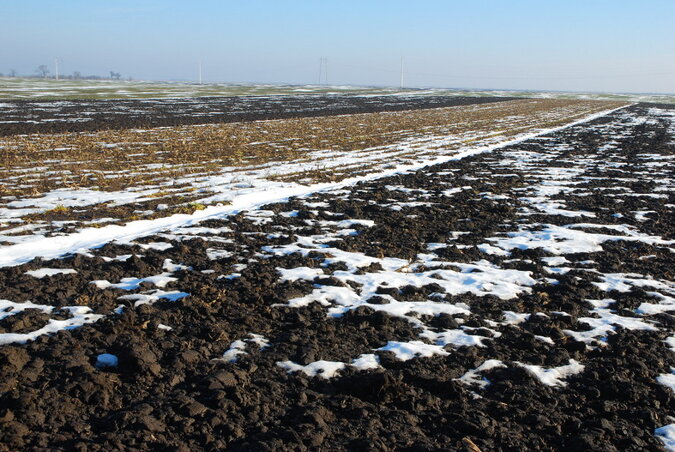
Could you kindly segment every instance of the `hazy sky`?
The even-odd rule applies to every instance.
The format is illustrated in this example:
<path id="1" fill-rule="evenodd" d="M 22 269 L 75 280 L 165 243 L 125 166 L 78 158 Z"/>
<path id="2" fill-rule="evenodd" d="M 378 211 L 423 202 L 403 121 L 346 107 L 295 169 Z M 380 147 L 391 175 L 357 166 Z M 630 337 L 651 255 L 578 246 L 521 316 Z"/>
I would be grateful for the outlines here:
<path id="1" fill-rule="evenodd" d="M 53 74 L 55 57 L 61 57 L 61 72 L 104 75 L 113 70 L 136 79 L 161 80 L 196 80 L 199 60 L 203 60 L 203 80 L 229 82 L 318 83 L 320 57 L 328 57 L 328 83 L 338 84 L 399 86 L 400 58 L 404 59 L 404 86 L 421 86 L 675 93 L 675 0 L 424 0 L 410 1 L 388 0 L 108 0 L 0 0 L 0 73 L 15 69 L 21 74 L 32 74 L 40 64 L 48 64 Z"/>

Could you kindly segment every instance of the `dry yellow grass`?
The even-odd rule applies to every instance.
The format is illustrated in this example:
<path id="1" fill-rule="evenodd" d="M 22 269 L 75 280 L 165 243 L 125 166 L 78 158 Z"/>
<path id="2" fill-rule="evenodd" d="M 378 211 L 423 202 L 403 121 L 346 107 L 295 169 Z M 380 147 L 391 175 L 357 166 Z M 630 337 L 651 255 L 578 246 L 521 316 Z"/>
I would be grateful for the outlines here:
<path id="1" fill-rule="evenodd" d="M 340 116 L 152 129 L 19 136 L 0 138 L 0 194 L 30 197 L 57 188 L 92 187 L 101 190 L 118 190 L 133 186 L 151 185 L 186 175 L 203 176 L 220 172 L 225 167 L 252 166 L 307 159 L 312 151 L 323 150 L 329 153 L 356 152 L 369 148 L 387 146 L 418 135 L 449 135 L 474 134 L 464 142 L 518 133 L 533 127 L 551 127 L 579 116 L 620 105 L 616 103 L 591 101 L 538 99 L 415 111 L 374 113 Z"/>
<path id="2" fill-rule="evenodd" d="M 205 207 L 200 203 L 209 189 L 192 183 L 225 172 L 237 176 L 253 172 L 264 178 L 305 183 L 343 179 L 403 162 L 436 157 L 440 152 L 446 155 L 467 146 L 483 146 L 534 130 L 558 126 L 593 113 L 624 105 L 616 102 L 545 99 L 525 99 L 505 102 L 425 110 L 205 125 L 139 130 L 104 131 L 89 133 L 40 134 L 0 138 L 0 202 L 0 208 L 11 200 L 35 197 L 54 189 L 85 188 L 106 191 L 152 188 L 143 198 L 129 204 L 113 206 L 102 204 L 89 206 L 83 209 L 57 209 L 24 215 L 21 219 L 26 223 L 41 224 L 50 220 L 77 220 L 68 229 L 109 217 L 125 221 L 193 211 Z M 298 163 L 298 167 L 275 171 L 279 163 Z M 8 222 L 3 228 L 14 227 Z"/>

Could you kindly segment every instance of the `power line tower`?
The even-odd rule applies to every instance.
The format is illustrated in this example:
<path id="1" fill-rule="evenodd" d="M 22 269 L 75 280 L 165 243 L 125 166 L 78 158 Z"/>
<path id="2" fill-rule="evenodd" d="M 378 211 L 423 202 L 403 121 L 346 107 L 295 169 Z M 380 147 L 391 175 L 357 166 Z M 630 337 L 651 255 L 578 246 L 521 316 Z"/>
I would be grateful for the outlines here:
<path id="1" fill-rule="evenodd" d="M 400 89 L 404 88 L 403 87 L 403 57 L 401 57 L 400 68 Z"/>
<path id="2" fill-rule="evenodd" d="M 326 57 L 321 57 L 320 59 L 319 72 L 319 77 L 318 79 L 319 85 L 326 84 L 328 84 L 328 58 Z"/>

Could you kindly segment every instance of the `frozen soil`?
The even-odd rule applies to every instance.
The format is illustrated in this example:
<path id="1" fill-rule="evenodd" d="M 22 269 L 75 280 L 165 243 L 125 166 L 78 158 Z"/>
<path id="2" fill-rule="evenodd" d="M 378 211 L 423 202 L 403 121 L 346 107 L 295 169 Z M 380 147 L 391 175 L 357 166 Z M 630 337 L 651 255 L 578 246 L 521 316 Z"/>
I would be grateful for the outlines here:
<path id="1" fill-rule="evenodd" d="M 655 429 L 674 423 L 675 394 L 662 382 L 675 366 L 673 255 L 675 235 L 673 177 L 673 108 L 635 105 L 593 121 L 488 153 L 380 180 L 169 231 L 128 244 L 111 243 L 88 253 L 0 269 L 5 307 L 0 314 L 0 396 L 0 450 L 476 450 L 564 450 L 631 451 L 661 449 Z M 8 334 L 29 334 L 53 322 L 70 320 L 85 324 L 21 343 Z M 101 366 L 100 354 L 116 355 L 117 365 Z M 89 307 L 97 322 L 72 307 Z"/>
<path id="2" fill-rule="evenodd" d="M 292 95 L 283 96 L 202 97 L 198 98 L 90 100 L 30 101 L 16 100 L 3 100 L 0 106 L 0 136 L 36 133 L 78 132 L 135 128 L 144 128 L 199 124 L 225 123 L 246 121 L 320 116 L 436 108 L 497 102 L 515 99 L 507 97 L 390 96 L 322 95 Z"/>

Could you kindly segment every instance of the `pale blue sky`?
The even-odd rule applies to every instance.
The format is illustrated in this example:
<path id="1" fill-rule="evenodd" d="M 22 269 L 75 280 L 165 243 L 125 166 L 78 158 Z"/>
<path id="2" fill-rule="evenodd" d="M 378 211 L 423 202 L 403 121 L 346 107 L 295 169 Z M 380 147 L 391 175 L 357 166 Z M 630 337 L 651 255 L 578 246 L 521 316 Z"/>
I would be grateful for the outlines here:
<path id="1" fill-rule="evenodd" d="M 398 86 L 400 59 L 404 57 L 404 85 L 411 86 L 641 92 L 675 92 L 675 0 L 475 0 L 471 1 L 435 0 L 402 1 L 398 0 L 247 0 L 126 0 L 108 1 L 86 0 L 0 0 L 0 72 L 6 73 L 12 68 L 23 74 L 33 73 L 39 64 L 48 64 L 53 74 L 54 57 L 62 58 L 61 72 L 106 75 L 111 69 L 136 79 L 161 80 L 196 80 L 198 61 L 202 59 L 204 80 L 228 82 L 317 83 L 320 57 L 328 57 L 328 82 L 334 84 Z"/>

